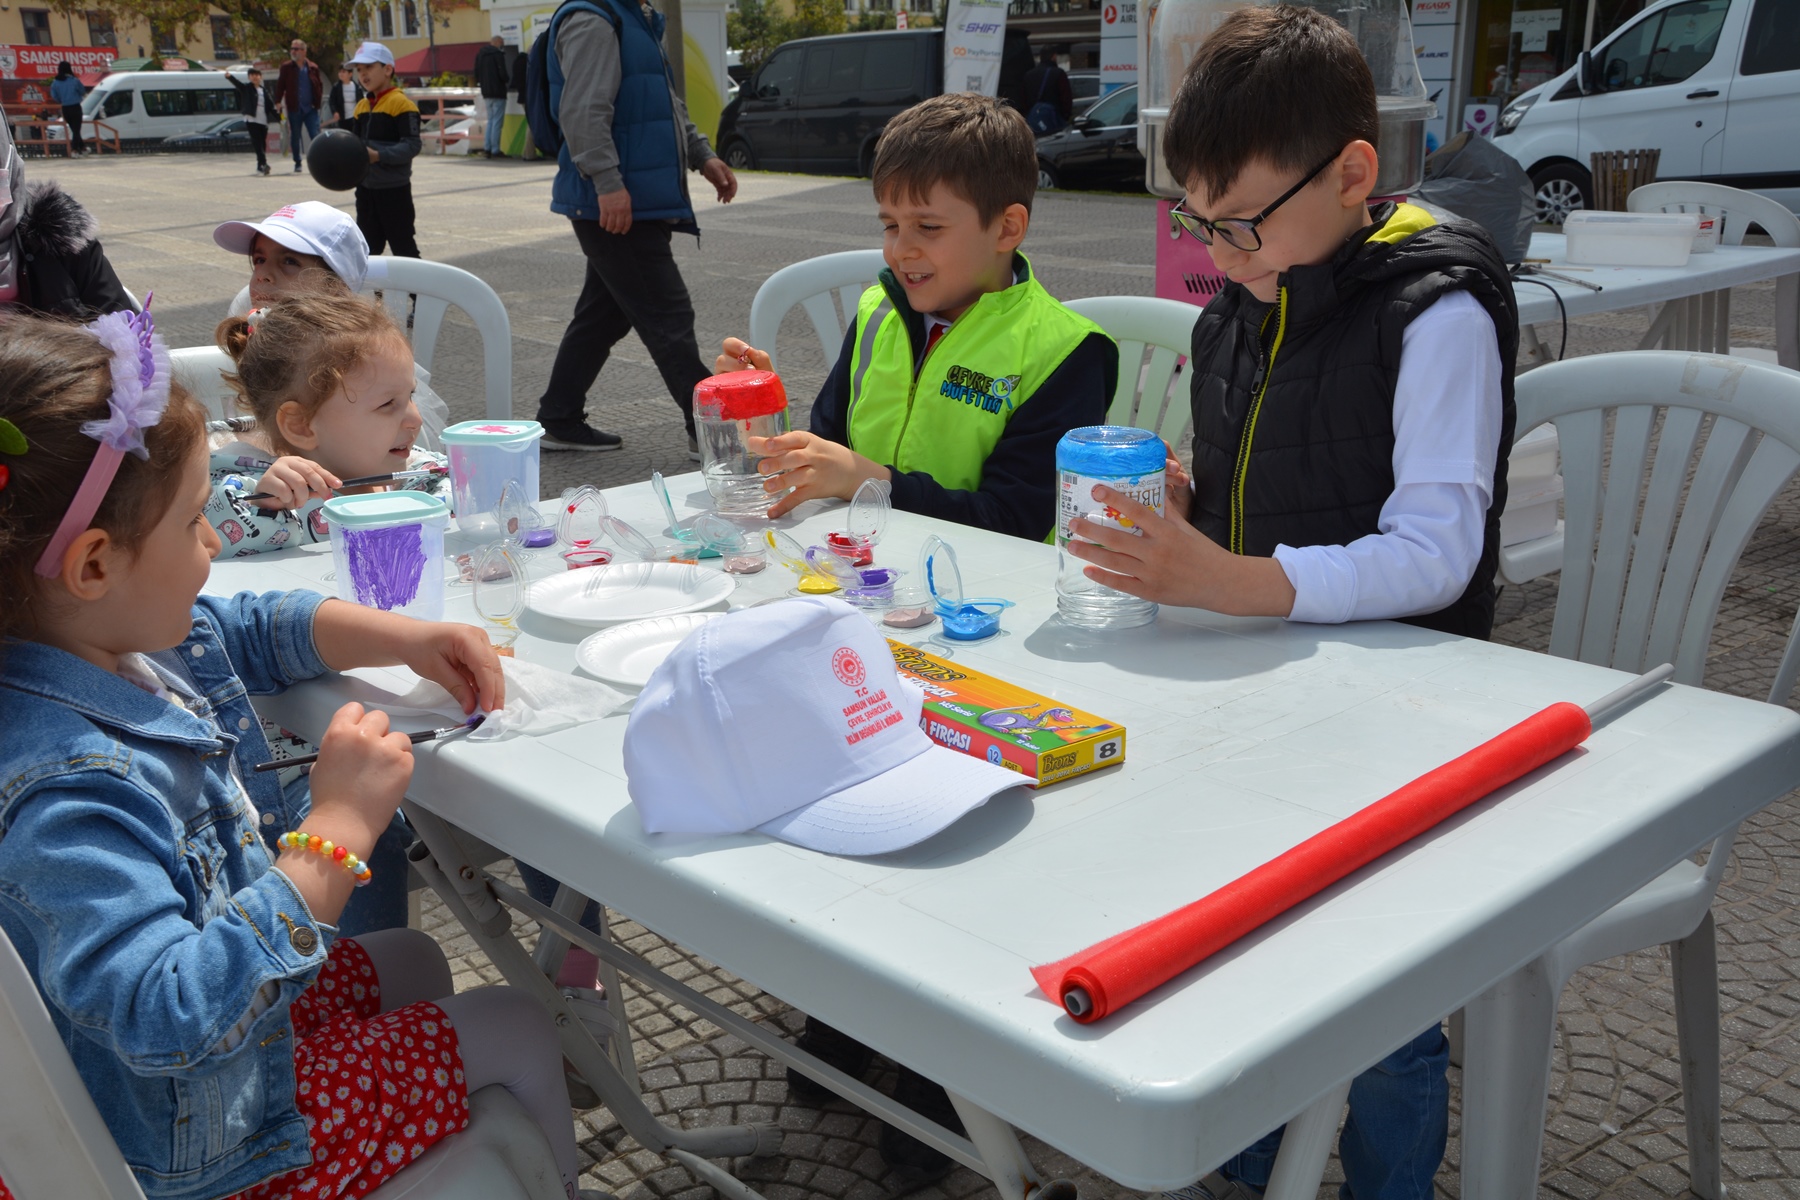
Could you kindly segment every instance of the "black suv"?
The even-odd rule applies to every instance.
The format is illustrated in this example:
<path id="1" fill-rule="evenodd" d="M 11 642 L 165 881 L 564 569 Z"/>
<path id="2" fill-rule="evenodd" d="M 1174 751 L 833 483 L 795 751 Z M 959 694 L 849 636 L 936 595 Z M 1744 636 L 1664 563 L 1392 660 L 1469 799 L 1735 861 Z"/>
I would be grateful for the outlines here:
<path id="1" fill-rule="evenodd" d="M 887 122 L 904 109 L 943 91 L 943 30 L 931 29 L 847 34 L 796 40 L 780 46 L 721 114 L 717 150 L 733 169 L 757 168 L 868 176 L 872 167 L 875 144 Z M 1009 97 L 1032 63 L 1027 35 L 1022 31 L 1008 31 L 1002 58 L 1000 94 Z"/>

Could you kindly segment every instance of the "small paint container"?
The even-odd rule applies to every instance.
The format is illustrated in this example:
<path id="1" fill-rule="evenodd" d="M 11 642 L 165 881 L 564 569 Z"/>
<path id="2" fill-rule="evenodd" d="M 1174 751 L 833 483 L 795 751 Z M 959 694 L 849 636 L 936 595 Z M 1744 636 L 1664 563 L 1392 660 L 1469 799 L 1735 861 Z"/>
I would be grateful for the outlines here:
<path id="1" fill-rule="evenodd" d="M 933 611 L 942 624 L 942 637 L 957 641 L 979 641 L 996 636 L 1000 631 L 1000 613 L 1013 606 L 1013 601 L 997 598 L 968 598 L 964 596 L 960 570 L 954 548 L 933 534 L 922 547 L 919 571 L 933 600 Z"/>
<path id="2" fill-rule="evenodd" d="M 860 582 L 858 586 L 846 590 L 846 599 L 860 607 L 886 608 L 893 603 L 896 581 L 903 573 L 893 568 L 865 568 L 858 571 Z"/>
<path id="3" fill-rule="evenodd" d="M 613 556 L 610 550 L 597 547 L 564 551 L 562 556 L 569 570 L 606 565 L 612 561 Z"/>
<path id="4" fill-rule="evenodd" d="M 887 482 L 870 479 L 863 482 L 853 496 L 844 529 L 826 534 L 826 547 L 855 567 L 864 567 L 873 563 L 874 551 L 887 525 L 892 510 Z"/>
<path id="5" fill-rule="evenodd" d="M 428 620 L 443 620 L 445 605 L 444 539 L 449 519 L 449 505 L 440 497 L 410 490 L 334 497 L 321 506 L 330 531 L 339 597 L 347 601 Z"/>
<path id="6" fill-rule="evenodd" d="M 534 504 L 539 495 L 539 442 L 545 431 L 537 421 L 489 420 L 461 422 L 444 429 L 440 435 L 448 456 L 454 508 L 458 529 L 485 539 L 502 535 L 496 510 L 508 482 L 515 480 L 526 501 Z"/>

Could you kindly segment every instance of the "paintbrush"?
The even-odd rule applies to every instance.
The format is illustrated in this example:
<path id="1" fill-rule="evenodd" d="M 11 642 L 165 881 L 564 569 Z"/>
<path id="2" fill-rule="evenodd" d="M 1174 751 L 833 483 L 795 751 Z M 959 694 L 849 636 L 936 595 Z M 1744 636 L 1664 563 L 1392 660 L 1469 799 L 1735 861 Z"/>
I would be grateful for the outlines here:
<path id="1" fill-rule="evenodd" d="M 447 473 L 448 467 L 434 465 L 429 467 L 355 478 L 342 481 L 332 491 L 341 492 L 353 487 L 374 485 L 408 479 L 423 478 Z M 272 498 L 274 493 L 259 492 L 242 497 L 246 503 Z"/>
<path id="2" fill-rule="evenodd" d="M 485 719 L 486 713 L 477 713 L 462 724 L 410 734 L 409 741 L 415 745 L 428 741 L 441 740 L 459 734 L 470 732 L 479 727 Z M 291 767 L 311 764 L 317 761 L 319 754 L 315 753 L 295 758 L 259 763 L 253 769 L 257 772 L 277 771 Z"/>

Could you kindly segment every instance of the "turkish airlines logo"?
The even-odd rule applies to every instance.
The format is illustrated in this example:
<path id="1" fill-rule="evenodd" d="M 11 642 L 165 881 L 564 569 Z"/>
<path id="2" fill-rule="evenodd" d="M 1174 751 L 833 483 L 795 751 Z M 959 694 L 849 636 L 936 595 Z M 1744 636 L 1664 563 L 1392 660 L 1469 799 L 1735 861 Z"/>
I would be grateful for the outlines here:
<path id="1" fill-rule="evenodd" d="M 854 650 L 848 647 L 841 647 L 832 656 L 832 669 L 838 680 L 846 686 L 854 688 L 860 687 L 866 680 L 866 669 L 862 659 Z"/>

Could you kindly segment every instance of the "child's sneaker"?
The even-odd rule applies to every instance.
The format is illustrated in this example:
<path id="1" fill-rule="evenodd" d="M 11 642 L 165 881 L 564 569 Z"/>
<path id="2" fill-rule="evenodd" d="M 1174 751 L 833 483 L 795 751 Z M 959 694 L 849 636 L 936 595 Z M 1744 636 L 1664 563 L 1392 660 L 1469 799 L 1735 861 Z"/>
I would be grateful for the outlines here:
<path id="1" fill-rule="evenodd" d="M 1262 1192 L 1241 1183 L 1229 1180 L 1220 1172 L 1213 1172 L 1195 1183 L 1162 1193 L 1163 1200 L 1262 1200 Z"/>

